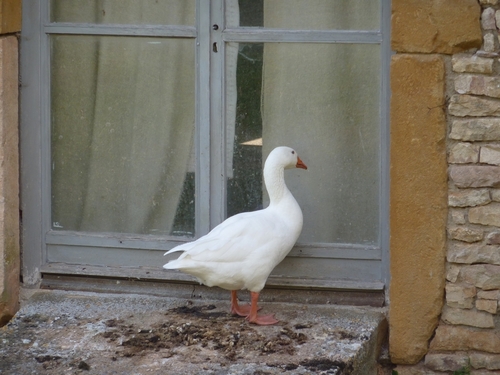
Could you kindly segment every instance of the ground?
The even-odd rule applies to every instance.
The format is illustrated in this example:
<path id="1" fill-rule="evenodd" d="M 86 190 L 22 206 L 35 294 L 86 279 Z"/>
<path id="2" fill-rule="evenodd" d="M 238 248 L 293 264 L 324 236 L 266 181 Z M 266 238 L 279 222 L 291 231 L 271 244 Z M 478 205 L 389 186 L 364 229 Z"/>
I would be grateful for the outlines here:
<path id="1" fill-rule="evenodd" d="M 30 298 L 11 322 L 0 330 L 0 374 L 18 375 L 31 374 L 211 374 L 376 374 L 376 352 L 384 330 L 384 317 L 381 309 L 344 307 L 328 305 L 309 305 L 274 303 L 264 304 L 263 312 L 275 312 L 280 324 L 272 326 L 258 326 L 250 324 L 243 318 L 230 316 L 228 301 L 189 300 L 133 295 L 51 291 L 40 291 Z"/>

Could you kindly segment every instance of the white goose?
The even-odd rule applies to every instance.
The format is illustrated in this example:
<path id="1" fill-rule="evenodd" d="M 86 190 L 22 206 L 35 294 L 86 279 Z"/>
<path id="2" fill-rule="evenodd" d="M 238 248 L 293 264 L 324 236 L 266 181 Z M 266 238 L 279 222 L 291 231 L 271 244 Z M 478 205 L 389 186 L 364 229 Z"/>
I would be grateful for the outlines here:
<path id="1" fill-rule="evenodd" d="M 183 251 L 179 258 L 164 265 L 164 269 L 176 269 L 196 277 L 199 282 L 210 287 L 217 286 L 231 291 L 231 314 L 245 316 L 249 322 L 261 325 L 268 325 L 278 323 L 273 314 L 257 315 L 259 294 L 272 270 L 280 263 L 291 250 L 302 230 L 303 220 L 301 209 L 284 182 L 284 169 L 295 168 L 308 169 L 292 148 L 286 147 L 277 147 L 269 154 L 264 167 L 264 180 L 270 199 L 269 207 L 258 211 L 241 213 L 229 218 L 217 226 L 206 235 L 195 241 L 177 246 L 164 254 Z M 251 306 L 238 306 L 237 291 L 241 289 L 248 289 L 251 294 Z"/>

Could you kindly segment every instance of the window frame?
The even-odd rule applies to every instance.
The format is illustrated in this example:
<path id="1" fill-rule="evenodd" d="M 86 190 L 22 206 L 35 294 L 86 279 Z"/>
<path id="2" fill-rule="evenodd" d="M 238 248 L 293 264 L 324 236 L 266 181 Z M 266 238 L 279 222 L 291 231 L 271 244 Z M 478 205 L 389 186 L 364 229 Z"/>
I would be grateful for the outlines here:
<path id="1" fill-rule="evenodd" d="M 292 30 L 249 27 L 225 28 L 224 0 L 196 0 L 196 26 L 51 23 L 49 17 L 49 0 L 23 0 L 23 27 L 21 37 L 21 126 L 20 135 L 21 157 L 21 203 L 22 215 L 23 283 L 33 286 L 39 282 L 43 273 L 95 275 L 110 277 L 132 277 L 157 280 L 192 281 L 190 277 L 180 273 L 154 269 L 143 259 L 158 259 L 158 255 L 178 244 L 183 239 L 114 233 L 91 233 L 51 230 L 51 209 L 50 174 L 50 34 L 78 35 L 143 36 L 194 39 L 196 47 L 196 115 L 196 183 L 195 230 L 198 236 L 206 233 L 226 217 L 226 186 L 225 149 L 216 145 L 225 144 L 225 45 L 230 42 L 261 43 L 374 43 L 380 45 L 381 76 L 380 99 L 380 146 L 379 244 L 375 246 L 340 244 L 297 244 L 288 256 L 298 258 L 315 258 L 359 262 L 358 272 L 368 272 L 365 279 L 354 280 L 319 278 L 314 280 L 271 276 L 267 284 L 281 286 L 376 291 L 383 291 L 389 280 L 389 82 L 390 44 L 390 0 L 381 0 L 380 30 L 367 31 L 351 30 Z M 137 267 L 113 267 L 116 257 L 125 257 Z M 97 255 L 104 267 L 91 264 Z M 218 44 L 218 53 L 213 52 L 213 43 Z"/>

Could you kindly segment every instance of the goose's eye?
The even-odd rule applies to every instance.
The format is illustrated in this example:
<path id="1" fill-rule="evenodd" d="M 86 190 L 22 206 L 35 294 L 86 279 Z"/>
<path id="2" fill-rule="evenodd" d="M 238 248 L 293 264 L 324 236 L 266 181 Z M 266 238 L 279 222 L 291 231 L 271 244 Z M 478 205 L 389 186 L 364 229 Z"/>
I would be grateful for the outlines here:
<path id="1" fill-rule="evenodd" d="M 292 150 L 291 153 L 294 154 L 295 154 L 295 151 Z"/>

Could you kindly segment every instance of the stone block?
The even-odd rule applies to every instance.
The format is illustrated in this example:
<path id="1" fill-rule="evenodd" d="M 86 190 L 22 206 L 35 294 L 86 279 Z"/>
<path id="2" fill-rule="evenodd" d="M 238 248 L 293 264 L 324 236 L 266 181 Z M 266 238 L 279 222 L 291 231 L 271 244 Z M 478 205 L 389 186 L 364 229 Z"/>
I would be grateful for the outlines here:
<path id="1" fill-rule="evenodd" d="M 485 30 L 496 30 L 495 13 L 495 9 L 490 7 L 484 9 L 481 15 L 481 25 L 484 31 Z"/>
<path id="2" fill-rule="evenodd" d="M 451 191 L 448 197 L 448 202 L 449 206 L 454 207 L 470 207 L 483 205 L 487 204 L 491 202 L 490 194 L 488 189 L 463 189 L 465 190 Z"/>
<path id="3" fill-rule="evenodd" d="M 490 195 L 491 195 L 491 199 L 496 202 L 500 202 L 500 189 L 492 189 Z"/>
<path id="4" fill-rule="evenodd" d="M 491 53 L 496 51 L 497 47 L 496 48 L 497 42 L 497 34 L 492 32 L 486 32 L 483 37 L 483 45 L 482 50 L 486 52 L 490 52 Z"/>
<path id="5" fill-rule="evenodd" d="M 446 283 L 446 304 L 451 307 L 465 309 L 471 309 L 474 305 L 474 299 L 478 290 L 472 285 L 464 283 L 462 284 L 450 283 Z"/>
<path id="6" fill-rule="evenodd" d="M 484 290 L 491 290 L 500 289 L 500 266 L 496 265 L 484 264 L 477 264 L 473 265 L 467 265 L 462 267 L 459 274 L 458 278 L 459 282 L 465 282 L 473 285 Z"/>
<path id="7" fill-rule="evenodd" d="M 19 32 L 21 29 L 21 6 L 22 0 L 0 0 L 0 34 L 3 34 Z"/>
<path id="8" fill-rule="evenodd" d="M 471 116 L 475 117 L 496 116 L 500 116 L 500 101 L 492 98 L 486 98 L 469 95 L 452 95 L 448 108 L 450 114 L 459 117 Z"/>
<path id="9" fill-rule="evenodd" d="M 448 159 L 449 163 L 456 164 L 473 163 L 477 163 L 479 159 L 479 146 L 474 144 L 468 143 L 461 143 L 456 144 L 451 147 L 449 152 Z"/>
<path id="10" fill-rule="evenodd" d="M 456 92 L 460 94 L 464 94 L 483 95 L 496 98 L 500 98 L 500 77 L 493 77 L 478 75 L 459 75 L 455 78 L 454 83 Z"/>
<path id="11" fill-rule="evenodd" d="M 500 227 L 500 203 L 495 202 L 487 205 L 486 206 L 474 207 L 469 210 L 469 222 L 477 224 L 486 225 L 490 225 Z"/>
<path id="12" fill-rule="evenodd" d="M 445 67 L 443 57 L 438 55 L 427 56 L 399 54 L 392 57 L 391 64 L 391 203 L 390 207 L 391 229 L 391 247 L 390 328 L 390 358 L 396 364 L 415 364 L 427 353 L 428 342 L 436 327 L 444 300 L 446 237 L 444 230 L 447 220 L 447 196 L 448 188 L 446 152 L 446 120 L 440 107 L 445 103 Z"/>
<path id="13" fill-rule="evenodd" d="M 447 306 L 443 309 L 442 320 L 448 324 L 469 326 L 481 328 L 494 328 L 495 326 L 493 316 L 492 314 L 486 312 L 469 309 L 453 308 Z"/>
<path id="14" fill-rule="evenodd" d="M 496 141 L 500 140 L 500 118 L 481 118 L 479 119 L 457 119 L 453 120 L 450 135 L 451 139 L 466 141 Z"/>
<path id="15" fill-rule="evenodd" d="M 477 369 L 481 368 L 485 368 L 489 370 L 500 370 L 500 355 L 495 354 L 491 354 L 472 352 L 474 353 L 470 353 L 469 360 L 470 358 L 470 363 L 472 367 Z"/>
<path id="16" fill-rule="evenodd" d="M 498 4 L 498 0 L 479 0 L 480 4 L 483 6 L 493 6 Z"/>
<path id="17" fill-rule="evenodd" d="M 467 353 L 462 353 L 458 352 L 453 354 L 449 353 L 428 353 L 425 358 L 425 364 L 429 369 L 437 371 L 457 371 L 469 364 L 469 358 Z"/>
<path id="18" fill-rule="evenodd" d="M 487 244 L 492 245 L 500 245 L 500 232 L 493 232 L 487 235 Z"/>
<path id="19" fill-rule="evenodd" d="M 18 118 L 18 42 L 15 36 L 0 37 L 0 146 L 0 195 L 0 326 L 7 322 L 18 309 L 20 263 L 19 214 L 19 199 Z"/>
<path id="20" fill-rule="evenodd" d="M 500 165 L 500 146 L 482 146 L 480 150 L 480 156 L 479 160 L 481 164 L 482 163 L 494 165 Z"/>
<path id="21" fill-rule="evenodd" d="M 482 370 L 481 369 L 477 370 L 472 369 L 470 373 L 470 375 L 500 375 L 500 371 L 496 371 Z"/>
<path id="22" fill-rule="evenodd" d="M 476 302 L 476 309 L 481 311 L 485 311 L 491 314 L 496 314 L 498 305 L 498 301 L 496 300 L 477 299 Z"/>
<path id="23" fill-rule="evenodd" d="M 399 365 L 395 368 L 393 374 L 394 372 L 400 375 L 442 375 L 442 372 L 436 372 L 429 369 L 423 364 L 419 364 L 414 366 L 409 366 Z"/>
<path id="24" fill-rule="evenodd" d="M 487 166 L 477 165 L 473 166 L 463 165 L 452 165 L 449 169 L 450 177 L 457 187 L 461 188 L 482 187 L 500 187 L 500 166 Z"/>
<path id="25" fill-rule="evenodd" d="M 453 224 L 462 225 L 466 223 L 465 212 L 464 210 L 460 209 L 454 209 L 452 208 L 449 210 L 450 220 Z"/>
<path id="26" fill-rule="evenodd" d="M 493 59 L 489 58 L 480 57 L 476 55 L 464 54 L 457 54 L 452 57 L 452 70 L 459 73 L 466 73 L 464 72 L 473 73 L 486 73 L 488 74 L 493 72 Z"/>
<path id="27" fill-rule="evenodd" d="M 500 300 L 500 290 L 492 290 L 488 291 L 480 290 L 477 294 L 478 299 L 493 300 Z"/>
<path id="28" fill-rule="evenodd" d="M 480 21 L 481 7 L 476 0 L 455 0 L 454 5 L 450 7 L 448 1 L 422 0 L 392 0 L 392 49 L 399 52 L 422 53 L 436 53 L 451 54 L 467 50 L 471 48 L 480 48 L 482 41 L 482 35 Z"/>
<path id="29" fill-rule="evenodd" d="M 455 283 L 458 279 L 458 278 L 461 268 L 460 266 L 453 264 L 449 264 L 449 263 L 445 266 L 447 267 L 446 272 L 446 280 L 450 282 Z"/>
<path id="30" fill-rule="evenodd" d="M 430 349 L 434 351 L 459 351 L 476 350 L 491 353 L 500 353 L 500 332 L 496 330 L 487 330 L 471 327 L 452 325 L 446 325 L 442 324 L 437 327 L 435 335 L 430 344 Z"/>
<path id="31" fill-rule="evenodd" d="M 453 242 L 448 245 L 447 260 L 452 263 L 469 264 L 483 263 L 500 265 L 500 247 L 489 245 L 469 245 Z"/>
<path id="32" fill-rule="evenodd" d="M 448 228 L 448 235 L 450 239 L 471 243 L 477 242 L 482 240 L 484 235 L 482 230 L 474 229 L 462 226 L 458 226 L 456 227 Z"/>

